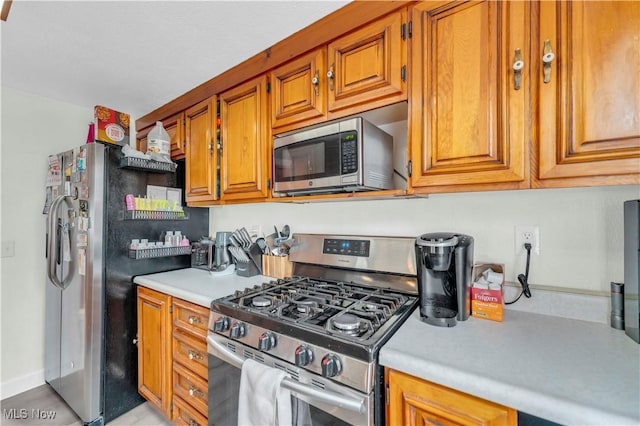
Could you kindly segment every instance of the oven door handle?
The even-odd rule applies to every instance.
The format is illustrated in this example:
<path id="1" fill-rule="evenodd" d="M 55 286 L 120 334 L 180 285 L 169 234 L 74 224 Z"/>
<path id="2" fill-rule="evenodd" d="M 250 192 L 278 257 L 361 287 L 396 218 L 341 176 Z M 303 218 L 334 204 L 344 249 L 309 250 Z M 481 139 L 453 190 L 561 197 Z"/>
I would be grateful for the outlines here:
<path id="1" fill-rule="evenodd" d="M 325 389 L 316 388 L 312 386 L 295 381 L 289 378 L 284 378 L 281 384 L 281 386 L 300 395 L 333 406 L 335 406 L 362 414 L 365 412 L 365 399 L 348 395 L 342 394 Z M 215 340 L 211 336 L 207 336 L 207 342 L 217 353 L 211 355 L 223 356 L 222 360 L 240 369 L 241 369 L 244 359 L 229 350 L 222 344 Z"/>

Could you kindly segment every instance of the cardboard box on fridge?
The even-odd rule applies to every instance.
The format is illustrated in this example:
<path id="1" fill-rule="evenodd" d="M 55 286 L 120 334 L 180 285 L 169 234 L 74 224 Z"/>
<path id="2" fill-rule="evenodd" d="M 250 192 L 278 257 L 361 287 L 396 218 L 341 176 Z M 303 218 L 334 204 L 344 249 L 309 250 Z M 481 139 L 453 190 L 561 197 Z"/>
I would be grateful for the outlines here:
<path id="1" fill-rule="evenodd" d="M 501 274 L 500 290 L 484 289 L 472 287 L 471 292 L 471 304 L 472 316 L 495 321 L 502 322 L 504 317 L 504 265 L 493 263 L 475 263 L 473 271 L 473 284 L 482 278 L 485 271 L 490 269 L 494 272 Z"/>
<path id="2" fill-rule="evenodd" d="M 130 130 L 130 115 L 126 113 L 120 112 L 101 105 L 96 105 L 94 109 L 95 131 L 94 141 L 124 146 L 129 144 Z"/>

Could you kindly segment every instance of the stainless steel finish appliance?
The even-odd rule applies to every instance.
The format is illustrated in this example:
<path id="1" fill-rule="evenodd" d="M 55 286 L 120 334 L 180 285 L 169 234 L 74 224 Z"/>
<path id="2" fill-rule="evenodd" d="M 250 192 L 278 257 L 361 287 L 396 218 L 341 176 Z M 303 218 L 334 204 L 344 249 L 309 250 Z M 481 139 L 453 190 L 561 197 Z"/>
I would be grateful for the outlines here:
<path id="1" fill-rule="evenodd" d="M 274 193 L 286 195 L 294 195 L 314 193 L 346 192 L 372 190 L 391 189 L 393 185 L 393 137 L 375 126 L 361 117 L 352 117 L 281 135 L 274 138 L 274 154 L 273 161 Z"/>
<path id="2" fill-rule="evenodd" d="M 212 302 L 207 341 L 209 354 L 209 423 L 219 425 L 235 425 L 237 421 L 238 392 L 243 361 L 249 358 L 287 373 L 283 386 L 292 391 L 294 405 L 308 406 L 313 424 L 348 424 L 365 425 L 384 424 L 383 371 L 377 361 L 379 349 L 417 306 L 417 285 L 413 238 L 295 234 L 290 259 L 294 262 L 293 277 L 270 281 Z"/>
<path id="3" fill-rule="evenodd" d="M 639 344 L 640 342 L 640 302 L 639 293 L 640 271 L 640 200 L 629 200 L 624 203 L 624 310 L 624 325 L 626 334 Z"/>
<path id="4" fill-rule="evenodd" d="M 470 290 L 472 277 L 473 257 L 473 238 L 467 235 L 452 233 L 432 233 L 420 235 L 416 240 L 415 247 L 420 307 L 421 320 L 433 325 L 450 327 L 455 326 L 457 321 L 465 321 L 470 316 Z"/>
<path id="5" fill-rule="evenodd" d="M 138 260 L 129 258 L 129 245 L 132 238 L 158 239 L 166 229 L 179 229 L 189 238 L 194 239 L 207 232 L 208 214 L 206 210 L 186 209 L 189 220 L 134 220 L 125 213 L 125 194 L 145 194 L 147 184 L 176 187 L 182 177 L 173 173 L 154 173 L 119 167 L 120 147 L 89 144 L 50 157 L 49 170 L 46 245 L 45 318 L 45 379 L 75 412 L 85 424 L 103 424 L 143 402 L 137 391 L 136 294 L 132 276 L 190 267 L 190 256 L 180 256 Z"/>
<path id="6" fill-rule="evenodd" d="M 213 271 L 224 271 L 231 263 L 231 256 L 229 252 L 230 240 L 231 232 L 217 232 L 216 235 L 214 261 L 212 268 Z"/>
<path id="7" fill-rule="evenodd" d="M 191 267 L 211 271 L 214 263 L 215 241 L 208 238 L 203 238 L 198 241 L 191 244 Z"/>

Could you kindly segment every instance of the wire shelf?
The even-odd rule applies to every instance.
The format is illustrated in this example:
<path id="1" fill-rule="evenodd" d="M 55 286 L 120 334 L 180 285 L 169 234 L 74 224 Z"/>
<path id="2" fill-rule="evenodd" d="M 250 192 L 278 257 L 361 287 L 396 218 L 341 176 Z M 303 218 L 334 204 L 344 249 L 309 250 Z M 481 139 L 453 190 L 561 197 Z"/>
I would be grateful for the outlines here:
<path id="1" fill-rule="evenodd" d="M 128 168 L 145 171 L 152 172 L 162 173 L 167 172 L 175 172 L 177 166 L 175 163 L 161 162 L 153 160 L 146 159 L 134 157 L 123 157 L 120 159 L 119 166 L 122 168 Z"/>
<path id="2" fill-rule="evenodd" d="M 165 257 L 170 257 L 184 255 L 191 255 L 191 246 L 181 246 L 177 247 L 159 247 L 153 248 L 135 249 L 137 250 L 129 249 L 129 258 L 134 259 L 145 259 Z"/>
<path id="3" fill-rule="evenodd" d="M 124 220 L 188 220 L 189 218 L 188 214 L 183 211 L 164 211 L 142 210 L 124 210 Z"/>

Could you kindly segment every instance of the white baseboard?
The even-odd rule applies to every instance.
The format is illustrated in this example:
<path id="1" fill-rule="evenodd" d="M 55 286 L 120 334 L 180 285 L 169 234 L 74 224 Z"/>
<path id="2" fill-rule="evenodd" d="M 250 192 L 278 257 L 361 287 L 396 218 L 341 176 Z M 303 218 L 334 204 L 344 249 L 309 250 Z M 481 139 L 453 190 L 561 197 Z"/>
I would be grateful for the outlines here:
<path id="1" fill-rule="evenodd" d="M 0 400 L 2 400 L 13 396 L 41 385 L 45 383 L 44 378 L 44 369 L 43 369 L 15 378 L 0 383 Z"/>

